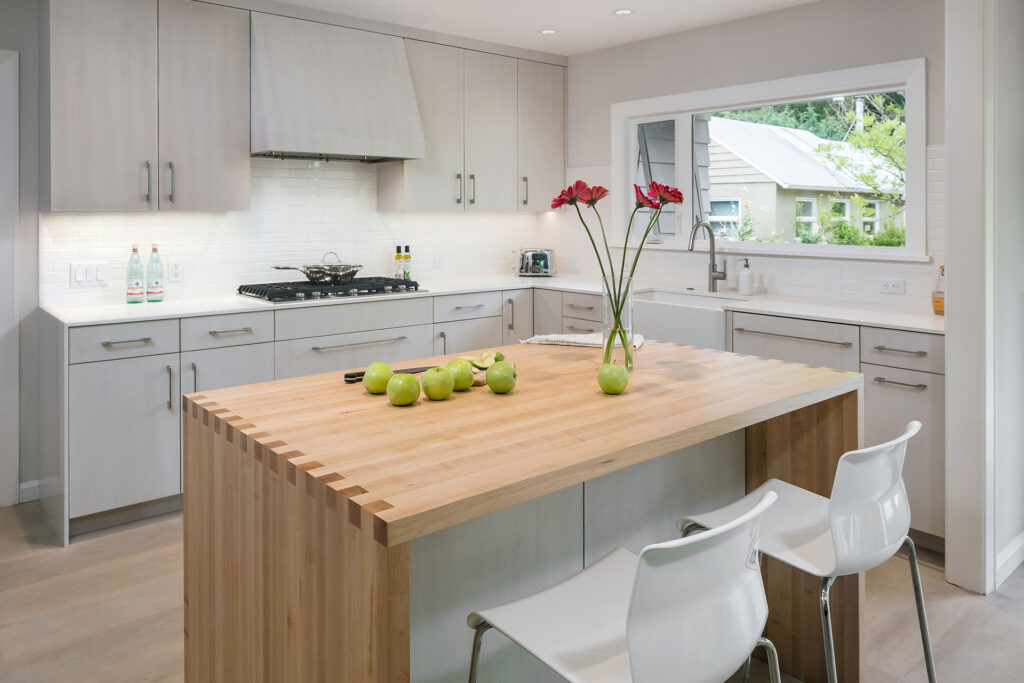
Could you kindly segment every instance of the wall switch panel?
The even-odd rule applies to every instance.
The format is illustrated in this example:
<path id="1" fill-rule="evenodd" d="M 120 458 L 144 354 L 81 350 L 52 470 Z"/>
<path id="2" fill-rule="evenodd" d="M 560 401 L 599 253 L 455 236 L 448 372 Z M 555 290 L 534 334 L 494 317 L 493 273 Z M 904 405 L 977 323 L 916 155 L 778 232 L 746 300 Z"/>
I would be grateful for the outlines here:
<path id="1" fill-rule="evenodd" d="M 435 249 L 433 252 L 433 268 L 436 270 L 441 270 L 444 266 L 443 251 Z"/>
<path id="2" fill-rule="evenodd" d="M 70 280 L 70 286 L 73 288 L 96 287 L 106 287 L 106 262 L 71 262 L 69 276 Z"/>
<path id="3" fill-rule="evenodd" d="M 905 294 L 905 279 L 882 279 L 879 292 L 890 294 Z"/>
<path id="4" fill-rule="evenodd" d="M 182 262 L 178 261 L 169 261 L 169 274 L 168 281 L 177 282 L 183 280 L 184 276 L 184 271 Z"/>

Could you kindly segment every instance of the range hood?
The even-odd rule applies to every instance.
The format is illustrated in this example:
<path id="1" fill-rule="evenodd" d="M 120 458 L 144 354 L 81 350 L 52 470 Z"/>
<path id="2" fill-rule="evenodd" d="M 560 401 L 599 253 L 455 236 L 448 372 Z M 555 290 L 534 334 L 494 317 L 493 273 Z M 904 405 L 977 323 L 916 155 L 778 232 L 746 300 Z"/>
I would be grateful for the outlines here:
<path id="1" fill-rule="evenodd" d="M 253 156 L 342 159 L 374 161 L 422 158 L 426 152 L 423 131 L 404 43 L 402 38 L 331 25 L 253 12 L 251 23 L 251 152 Z"/>

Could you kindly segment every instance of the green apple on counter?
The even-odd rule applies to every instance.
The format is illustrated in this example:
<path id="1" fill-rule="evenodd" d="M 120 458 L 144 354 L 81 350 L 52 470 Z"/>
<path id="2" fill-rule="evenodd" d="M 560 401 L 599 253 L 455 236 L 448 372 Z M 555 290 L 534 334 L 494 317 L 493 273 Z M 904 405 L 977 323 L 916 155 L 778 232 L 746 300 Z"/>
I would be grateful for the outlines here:
<path id="1" fill-rule="evenodd" d="M 374 362 L 366 367 L 362 380 L 362 383 L 367 392 L 373 394 L 382 394 L 386 392 L 388 382 L 393 374 L 392 370 L 387 364 L 380 362 Z"/>
<path id="2" fill-rule="evenodd" d="M 427 398 L 434 401 L 439 401 L 448 399 L 454 388 L 455 384 L 452 372 L 446 367 L 437 367 L 427 370 L 424 374 L 422 385 L 423 391 Z"/>
<path id="3" fill-rule="evenodd" d="M 459 358 L 449 362 L 447 366 L 453 378 L 455 391 L 464 391 L 469 389 L 473 384 L 474 375 L 472 367 L 469 361 L 465 359 Z"/>
<path id="4" fill-rule="evenodd" d="M 621 394 L 625 389 L 628 383 L 628 372 L 625 366 L 606 363 L 601 366 L 598 373 L 598 383 L 602 391 L 607 394 L 614 395 Z"/>
<path id="5" fill-rule="evenodd" d="M 391 376 L 387 383 L 386 390 L 388 400 L 395 406 L 406 406 L 415 403 L 419 397 L 420 393 L 420 385 L 418 380 L 414 375 L 406 373 L 399 373 Z"/>
<path id="6" fill-rule="evenodd" d="M 487 368 L 486 373 L 486 382 L 493 392 L 499 394 L 505 394 L 511 392 L 515 386 L 517 377 L 514 365 L 507 361 L 496 361 Z"/>

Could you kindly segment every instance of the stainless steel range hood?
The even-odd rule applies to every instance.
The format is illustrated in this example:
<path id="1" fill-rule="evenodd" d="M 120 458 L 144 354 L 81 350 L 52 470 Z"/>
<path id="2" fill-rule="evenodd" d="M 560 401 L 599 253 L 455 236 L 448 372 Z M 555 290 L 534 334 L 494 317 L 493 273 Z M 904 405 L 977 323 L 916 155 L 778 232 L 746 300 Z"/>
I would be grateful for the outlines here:
<path id="1" fill-rule="evenodd" d="M 251 151 L 254 156 L 343 159 L 374 161 L 422 158 L 425 152 L 425 140 L 404 44 L 402 38 L 342 27 L 254 12 L 251 24 Z"/>

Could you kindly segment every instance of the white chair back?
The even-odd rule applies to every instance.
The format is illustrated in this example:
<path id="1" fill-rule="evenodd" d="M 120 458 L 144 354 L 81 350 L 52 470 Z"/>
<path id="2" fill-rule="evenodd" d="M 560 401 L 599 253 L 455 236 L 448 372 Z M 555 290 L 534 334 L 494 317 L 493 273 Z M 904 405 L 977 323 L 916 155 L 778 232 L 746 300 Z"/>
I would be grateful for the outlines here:
<path id="1" fill-rule="evenodd" d="M 893 555 L 903 543 L 909 529 L 911 514 L 902 474 L 908 440 L 921 429 L 921 422 L 911 421 L 901 436 L 889 442 L 872 447 L 844 454 L 839 461 L 829 504 L 829 520 L 836 559 L 835 576 L 857 573 L 877 566 Z"/>
<path id="2" fill-rule="evenodd" d="M 747 659 L 763 632 L 768 610 L 759 563 L 760 518 L 778 497 L 774 492 L 767 492 L 752 509 L 730 522 L 703 533 L 672 541 L 648 546 L 642 550 L 627 620 L 627 637 L 633 683 L 661 683 L 665 681 L 685 681 L 689 683 L 719 683 L 730 677 Z"/>

